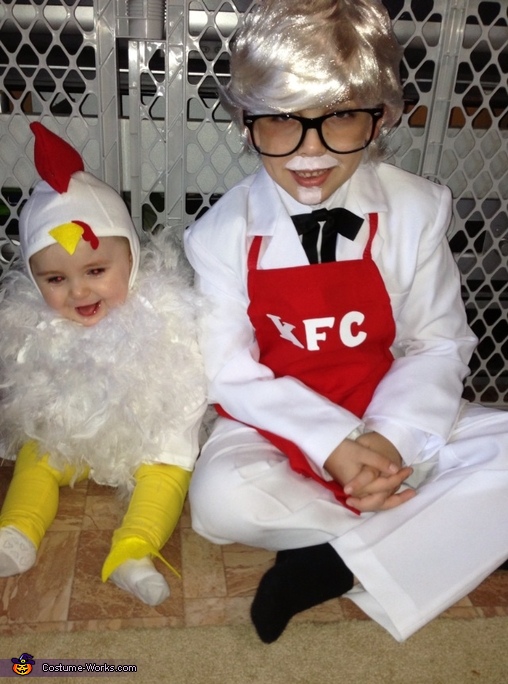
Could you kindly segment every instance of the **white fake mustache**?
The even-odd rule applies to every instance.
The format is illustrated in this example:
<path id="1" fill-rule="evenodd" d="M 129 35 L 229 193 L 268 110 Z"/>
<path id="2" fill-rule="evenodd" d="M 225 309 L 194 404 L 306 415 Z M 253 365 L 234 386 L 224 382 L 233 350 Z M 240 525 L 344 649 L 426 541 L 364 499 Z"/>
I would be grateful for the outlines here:
<path id="1" fill-rule="evenodd" d="M 311 157 L 299 155 L 292 158 L 285 165 L 285 169 L 296 171 L 310 171 L 333 168 L 341 165 L 341 162 L 328 154 L 326 154 L 316 157 Z"/>

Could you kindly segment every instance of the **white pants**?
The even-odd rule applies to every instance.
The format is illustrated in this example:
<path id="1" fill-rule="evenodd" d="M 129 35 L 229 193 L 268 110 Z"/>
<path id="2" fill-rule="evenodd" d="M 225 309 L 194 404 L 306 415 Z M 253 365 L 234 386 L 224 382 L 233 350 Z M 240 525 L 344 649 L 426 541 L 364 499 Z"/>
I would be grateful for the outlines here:
<path id="1" fill-rule="evenodd" d="M 468 593 L 508 558 L 508 413 L 466 404 L 447 445 L 441 449 L 435 466 L 412 500 L 390 511 L 357 515 L 341 506 L 329 491 L 317 483 L 292 472 L 285 456 L 255 431 L 230 420 L 220 418 L 197 463 L 190 488 L 193 528 L 210 541 L 221 544 L 235 542 L 275 550 L 310 546 L 326 542 L 332 545 L 360 582 L 347 596 L 401 642 Z"/>

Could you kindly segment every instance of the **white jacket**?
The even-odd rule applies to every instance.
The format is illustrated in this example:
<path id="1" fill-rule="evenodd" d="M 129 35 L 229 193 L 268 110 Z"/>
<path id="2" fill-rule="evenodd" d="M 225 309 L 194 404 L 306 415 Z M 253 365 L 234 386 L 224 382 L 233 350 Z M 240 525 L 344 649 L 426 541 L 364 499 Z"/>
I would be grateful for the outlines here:
<path id="1" fill-rule="evenodd" d="M 392 351 L 396 360 L 380 383 L 362 420 L 322 397 L 291 377 L 275 378 L 269 368 L 259 364 L 255 335 L 247 314 L 248 299 L 246 275 L 247 252 L 253 235 L 267 236 L 258 267 L 266 269 L 303 265 L 309 263 L 282 199 L 288 204 L 288 195 L 272 181 L 264 169 L 240 182 L 185 232 L 186 253 L 195 270 L 197 287 L 213 301 L 202 335 L 202 345 L 211 401 L 220 403 L 226 411 L 244 423 L 270 431 L 294 441 L 320 469 L 332 450 L 357 428 L 377 431 L 391 441 L 399 450 L 408 465 L 429 459 L 448 439 L 461 405 L 462 383 L 468 372 L 468 362 L 477 341 L 467 324 L 460 292 L 460 277 L 445 236 L 451 217 L 451 197 L 448 189 L 387 164 L 363 164 L 339 191 L 341 205 L 360 216 L 377 211 L 380 223 L 371 251 L 390 296 L 397 332 Z M 361 259 L 367 239 L 369 223 L 365 221 L 354 243 L 339 237 L 336 259 Z M 300 205 L 302 213 L 311 207 Z"/>

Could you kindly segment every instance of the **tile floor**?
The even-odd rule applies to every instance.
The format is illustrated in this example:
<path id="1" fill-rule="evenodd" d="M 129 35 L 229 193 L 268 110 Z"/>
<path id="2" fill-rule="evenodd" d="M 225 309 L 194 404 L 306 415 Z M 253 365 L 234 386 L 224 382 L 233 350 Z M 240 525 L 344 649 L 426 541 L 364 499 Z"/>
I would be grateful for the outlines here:
<path id="1" fill-rule="evenodd" d="M 273 553 L 236 544 L 220 547 L 207 542 L 191 531 L 189 512 L 187 507 L 175 533 L 163 551 L 164 556 L 183 574 L 180 581 L 159 563 L 159 567 L 168 578 L 172 592 L 171 598 L 158 607 L 146 606 L 109 583 L 103 584 L 99 578 L 102 562 L 108 552 L 111 535 L 122 515 L 122 508 L 114 490 L 85 481 L 72 489 L 62 489 L 58 516 L 43 542 L 36 567 L 22 576 L 0 579 L 0 634 L 14 635 L 36 631 L 118 630 L 130 627 L 148 627 L 240 624 L 249 622 L 249 608 L 255 589 L 262 574 L 272 564 Z M 448 619 L 508 616 L 508 572 L 496 572 L 470 595 L 449 609 L 443 617 Z M 349 600 L 338 598 L 297 616 L 295 620 L 325 622 L 368 618 Z M 11 477 L 12 465 L 3 463 L 0 467 L 0 500 L 2 500 Z"/>

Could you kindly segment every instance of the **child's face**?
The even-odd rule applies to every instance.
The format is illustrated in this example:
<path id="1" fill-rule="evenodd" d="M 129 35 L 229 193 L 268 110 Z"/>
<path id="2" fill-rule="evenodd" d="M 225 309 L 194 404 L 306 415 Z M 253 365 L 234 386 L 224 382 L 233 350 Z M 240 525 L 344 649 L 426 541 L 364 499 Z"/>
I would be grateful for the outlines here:
<path id="1" fill-rule="evenodd" d="M 319 138 L 318 131 L 314 129 L 308 130 L 302 143 L 296 151 L 289 155 L 282 157 L 261 156 L 262 163 L 272 179 L 295 199 L 301 203 L 310 205 L 322 203 L 329 197 L 352 176 L 358 167 L 364 155 L 364 150 L 348 154 L 341 154 L 332 152 L 325 147 Z M 332 110 L 323 108 L 314 108 L 295 112 L 298 116 L 309 118 L 316 118 L 327 114 Z M 370 138 L 372 121 L 368 118 L 365 127 L 365 131 L 359 131 L 359 145 Z M 341 110 L 355 108 L 353 102 L 339 106 Z M 378 136 L 379 126 L 376 126 L 374 137 Z"/>
<path id="2" fill-rule="evenodd" d="M 110 310 L 122 304 L 127 299 L 131 259 L 129 244 L 127 238 L 117 237 L 104 237 L 99 240 L 99 247 L 94 251 L 88 242 L 80 240 L 74 254 L 70 255 L 60 244 L 51 245 L 32 256 L 30 263 L 32 273 L 46 303 L 63 317 L 86 326 L 93 326 L 105 317 Z"/>

